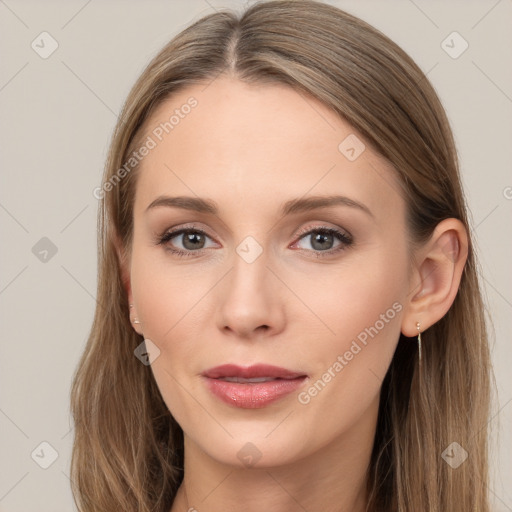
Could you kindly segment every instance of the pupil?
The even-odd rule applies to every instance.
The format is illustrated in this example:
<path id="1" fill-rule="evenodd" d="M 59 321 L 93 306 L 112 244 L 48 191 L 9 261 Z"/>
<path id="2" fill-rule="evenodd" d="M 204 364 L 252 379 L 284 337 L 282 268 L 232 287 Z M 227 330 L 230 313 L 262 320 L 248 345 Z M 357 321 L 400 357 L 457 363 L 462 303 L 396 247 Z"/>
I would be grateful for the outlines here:
<path id="1" fill-rule="evenodd" d="M 319 234 L 314 235 L 313 240 L 312 247 L 316 249 L 323 250 L 328 249 L 331 247 L 326 247 L 326 244 L 328 246 L 332 243 L 332 239 L 333 235 L 327 234 L 317 233 Z"/>
<path id="2" fill-rule="evenodd" d="M 204 238 L 202 241 L 202 235 L 199 233 L 188 233 L 190 234 L 185 234 L 183 246 L 188 249 L 193 249 L 202 248 L 201 240 L 204 244 Z"/>

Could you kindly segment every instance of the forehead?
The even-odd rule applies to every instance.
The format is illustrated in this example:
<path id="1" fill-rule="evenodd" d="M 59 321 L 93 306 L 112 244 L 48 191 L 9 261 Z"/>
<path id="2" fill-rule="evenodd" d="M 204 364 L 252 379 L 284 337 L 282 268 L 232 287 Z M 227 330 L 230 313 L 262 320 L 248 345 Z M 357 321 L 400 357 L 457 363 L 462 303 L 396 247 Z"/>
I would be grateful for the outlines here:
<path id="1" fill-rule="evenodd" d="M 345 121 L 319 101 L 284 85 L 272 84 L 247 84 L 231 78 L 219 78 L 208 84 L 196 84 L 180 91 L 161 104 L 145 125 L 144 140 L 151 141 L 152 148 L 142 160 L 136 195 L 135 209 L 143 209 L 160 194 L 213 197 L 221 206 L 270 209 L 291 198 L 322 194 L 342 194 L 364 203 L 377 212 L 401 200 L 395 174 L 388 163 L 370 148 L 359 133 Z"/>

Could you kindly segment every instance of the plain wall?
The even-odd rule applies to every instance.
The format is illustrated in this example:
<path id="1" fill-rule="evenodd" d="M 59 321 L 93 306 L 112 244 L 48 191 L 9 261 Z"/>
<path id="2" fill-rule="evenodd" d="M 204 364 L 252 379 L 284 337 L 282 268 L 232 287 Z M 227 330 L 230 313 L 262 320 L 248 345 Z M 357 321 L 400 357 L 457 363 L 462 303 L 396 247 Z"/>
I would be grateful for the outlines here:
<path id="1" fill-rule="evenodd" d="M 118 112 L 137 76 L 165 43 L 194 20 L 223 7 L 243 8 L 243 2 L 218 0 L 138 1 L 34 1 L 8 0 L 0 2 L 0 47 L 3 55 L 0 76 L 1 153 L 0 222 L 1 235 L 0 300 L 2 339 L 0 346 L 0 512 L 55 512 L 75 510 L 68 480 L 73 433 L 69 410 L 69 387 L 94 316 L 96 281 L 96 224 L 97 202 L 92 192 L 100 183 L 106 153 Z M 512 1 L 344 1 L 329 2 L 369 22 L 394 40 L 427 72 L 447 111 L 455 136 L 481 264 L 481 276 L 495 328 L 491 335 L 498 394 L 491 423 L 494 434 L 501 432 L 492 460 L 493 480 L 490 487 L 496 511 L 512 511 L 512 388 L 510 380 L 512 296 L 511 262 L 512 156 Z M 455 30 L 470 44 L 467 50 L 456 59 L 446 53 L 441 43 Z M 30 455 L 45 441 L 58 452 L 58 457 L 48 469 L 42 469 Z M 52 55 L 44 59 L 30 46 L 46 30 L 60 45 Z M 43 445 L 45 457 L 52 452 Z"/>

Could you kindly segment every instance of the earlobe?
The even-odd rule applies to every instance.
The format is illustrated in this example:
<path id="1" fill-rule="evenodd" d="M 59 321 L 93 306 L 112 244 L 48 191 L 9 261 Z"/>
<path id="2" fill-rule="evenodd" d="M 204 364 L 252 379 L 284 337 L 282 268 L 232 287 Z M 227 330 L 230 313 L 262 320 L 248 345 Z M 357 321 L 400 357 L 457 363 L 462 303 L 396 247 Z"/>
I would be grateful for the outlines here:
<path id="1" fill-rule="evenodd" d="M 143 336 L 141 323 L 137 317 L 137 315 L 134 304 L 129 303 L 130 313 L 130 321 L 132 325 L 133 328 L 137 333 L 138 334 Z"/>
<path id="2" fill-rule="evenodd" d="M 411 289 L 406 300 L 406 310 L 402 320 L 402 333 L 409 338 L 417 335 L 417 323 L 420 323 L 422 332 L 442 318 L 450 308 L 457 294 L 468 253 L 468 242 L 466 228 L 459 219 L 450 218 L 442 221 L 437 225 L 429 241 L 419 250 L 416 256 L 417 264 L 411 283 Z"/>

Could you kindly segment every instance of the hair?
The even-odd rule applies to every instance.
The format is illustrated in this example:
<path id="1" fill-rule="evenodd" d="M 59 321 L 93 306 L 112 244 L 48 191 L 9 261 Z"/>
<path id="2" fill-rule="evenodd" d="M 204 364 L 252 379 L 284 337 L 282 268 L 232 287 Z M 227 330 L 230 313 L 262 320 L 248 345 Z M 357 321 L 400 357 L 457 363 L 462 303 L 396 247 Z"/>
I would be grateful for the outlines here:
<path id="1" fill-rule="evenodd" d="M 445 111 L 426 75 L 401 48 L 372 26 L 335 7 L 313 0 L 279 0 L 255 3 L 239 14 L 227 10 L 202 17 L 172 39 L 151 61 L 130 91 L 113 134 L 102 183 L 112 181 L 141 141 L 150 116 L 163 101 L 191 84 L 207 83 L 224 74 L 251 84 L 285 84 L 307 97 L 316 98 L 354 128 L 374 150 L 392 165 L 406 202 L 408 237 L 411 247 L 426 242 L 439 222 L 447 218 L 457 218 L 465 225 L 468 235 L 468 254 L 457 294 L 446 315 L 422 334 L 423 355 L 420 373 L 416 344 L 402 334 L 382 385 L 376 434 L 367 474 L 368 512 L 450 512 L 488 511 L 488 426 L 492 377 L 484 304 L 479 285 L 477 263 L 470 232 L 455 143 Z M 72 492 L 80 512 L 123 510 L 127 512 L 169 511 L 182 479 L 184 464 L 183 433 L 164 402 L 150 369 L 134 357 L 134 350 L 144 339 L 131 328 L 122 263 L 131 251 L 134 197 L 139 164 L 104 193 L 99 204 L 97 305 L 88 341 L 75 373 L 71 391 L 71 412 L 76 426 L 71 464 Z M 470 453 L 466 461 L 455 470 L 440 455 L 454 441 Z M 117 252 L 118 241 L 126 252 Z"/>

